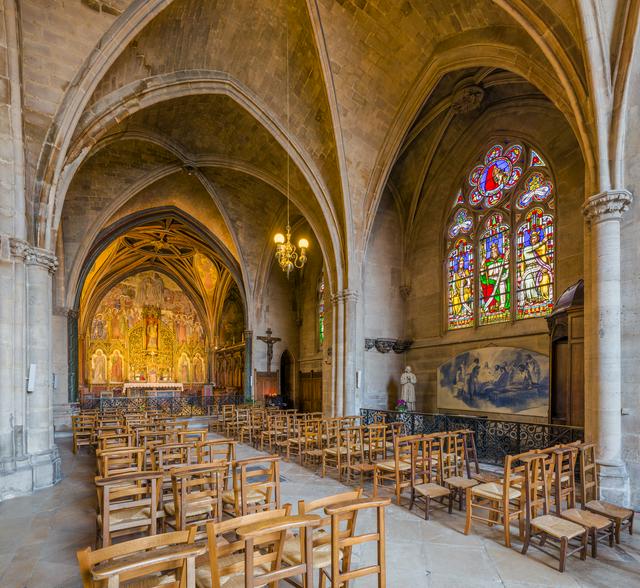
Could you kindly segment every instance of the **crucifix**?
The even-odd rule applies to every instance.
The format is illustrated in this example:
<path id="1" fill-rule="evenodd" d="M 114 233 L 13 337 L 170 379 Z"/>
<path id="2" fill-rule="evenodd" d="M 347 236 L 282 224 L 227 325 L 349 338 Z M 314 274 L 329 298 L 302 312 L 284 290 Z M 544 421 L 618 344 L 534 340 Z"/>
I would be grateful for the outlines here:
<path id="1" fill-rule="evenodd" d="M 271 364 L 273 356 L 273 346 L 275 342 L 281 341 L 281 338 L 276 337 L 272 337 L 272 331 L 270 327 L 266 331 L 266 336 L 259 336 L 256 338 L 262 341 L 267 344 L 267 372 L 270 373 L 271 371 Z"/>

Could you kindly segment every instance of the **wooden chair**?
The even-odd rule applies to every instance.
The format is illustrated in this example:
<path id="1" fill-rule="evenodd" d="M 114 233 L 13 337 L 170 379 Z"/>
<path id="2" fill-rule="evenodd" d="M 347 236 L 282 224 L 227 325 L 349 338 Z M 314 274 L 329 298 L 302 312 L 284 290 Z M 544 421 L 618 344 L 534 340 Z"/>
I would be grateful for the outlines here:
<path id="1" fill-rule="evenodd" d="M 129 447 L 123 448 L 96 451 L 97 465 L 98 473 L 99 477 L 107 477 L 127 473 L 143 471 L 145 462 L 145 450 L 142 448 Z"/>
<path id="2" fill-rule="evenodd" d="M 245 588 L 255 588 L 267 585 L 277 586 L 281 580 L 290 580 L 298 576 L 302 577 L 305 588 L 313 588 L 313 561 L 312 534 L 313 530 L 319 523 L 320 517 L 316 515 L 296 515 L 283 517 L 255 523 L 237 528 L 237 534 L 245 543 L 244 551 L 245 557 Z M 293 531 L 297 531 L 300 537 L 301 547 L 301 560 L 299 564 L 286 567 L 281 567 L 282 553 L 283 547 L 287 534 Z M 265 566 L 271 566 L 270 571 L 263 571 Z"/>
<path id="3" fill-rule="evenodd" d="M 410 483 L 411 495 L 409 509 L 411 511 L 415 503 L 422 499 L 424 500 L 424 510 L 425 520 L 429 520 L 432 500 L 448 498 L 448 510 L 451 512 L 452 496 L 452 490 L 443 485 L 443 478 L 442 467 L 443 463 L 442 442 L 436 435 L 419 436 L 411 441 L 411 462 Z"/>
<path id="4" fill-rule="evenodd" d="M 251 458 L 234 462 L 232 470 L 233 489 L 223 492 L 222 497 L 223 503 L 229 512 L 235 516 L 241 516 L 255 512 L 280 508 L 281 499 L 280 484 L 280 457 L 276 455 L 271 456 Z"/>
<path id="5" fill-rule="evenodd" d="M 162 473 L 144 471 L 96 479 L 96 485 L 98 494 L 97 541 L 103 548 L 111 545 L 113 538 L 129 535 L 135 533 L 146 532 L 150 535 L 155 535 L 157 531 L 158 510 Z"/>
<path id="6" fill-rule="evenodd" d="M 207 561 L 198 563 L 196 574 L 198 588 L 218 588 L 231 582 L 239 588 L 243 583 L 245 542 L 237 537 L 237 529 L 251 524 L 280 519 L 290 513 L 290 504 L 285 504 L 283 508 L 255 513 L 221 521 L 207 523 L 206 528 L 207 533 L 208 555 Z M 274 566 L 263 565 L 263 571 L 270 571 Z"/>
<path id="7" fill-rule="evenodd" d="M 519 455 L 506 455 L 505 460 L 503 477 L 501 481 L 481 483 L 468 489 L 466 493 L 466 515 L 465 534 L 469 534 L 473 520 L 480 521 L 490 525 L 501 524 L 504 529 L 505 547 L 511 547 L 510 525 L 512 520 L 518 520 L 521 538 L 524 532 L 524 520 L 525 498 L 521 488 L 524 477 L 524 468 L 519 462 Z M 477 514 L 478 509 L 488 515 L 483 517 Z"/>
<path id="8" fill-rule="evenodd" d="M 304 444 L 301 459 L 301 465 L 317 467 L 322 461 L 323 446 L 322 437 L 323 426 L 322 419 L 308 419 L 303 425 Z"/>
<path id="9" fill-rule="evenodd" d="M 582 508 L 605 517 L 613 521 L 615 526 L 615 543 L 620 544 L 622 528 L 627 527 L 630 535 L 633 534 L 634 511 L 609 502 L 600 500 L 598 475 L 595 454 L 595 445 L 586 443 L 577 446 L 579 453 L 579 465 L 581 484 L 581 500 Z"/>
<path id="10" fill-rule="evenodd" d="M 340 480 L 343 478 L 347 449 L 346 445 L 349 428 L 339 428 L 339 420 L 332 419 L 329 421 L 325 421 L 325 433 L 323 437 L 322 461 L 321 476 L 325 477 L 328 469 L 334 470 Z"/>
<path id="11" fill-rule="evenodd" d="M 345 427 L 341 432 L 342 441 L 340 445 L 346 449 L 345 454 L 340 458 L 344 463 L 344 471 L 347 484 L 351 484 L 355 476 L 359 476 L 359 482 L 362 487 L 364 480 L 365 474 L 373 473 L 374 464 L 369 461 L 369 454 L 367 450 L 367 444 L 365 440 L 366 431 L 365 427 Z M 384 435 L 381 442 L 384 444 Z"/>
<path id="12" fill-rule="evenodd" d="M 379 487 L 384 487 L 384 482 L 390 482 L 395 496 L 396 504 L 400 504 L 402 492 L 411 485 L 411 466 L 412 442 L 422 437 L 419 435 L 396 437 L 394 444 L 393 459 L 384 460 L 376 463 L 374 468 L 373 487 L 373 496 L 377 497 Z"/>
<path id="13" fill-rule="evenodd" d="M 444 485 L 451 490 L 451 499 L 449 503 L 451 508 L 453 502 L 457 500 L 459 510 L 462 510 L 462 506 L 466 496 L 466 491 L 470 488 L 478 484 L 478 480 L 463 475 L 470 471 L 467 459 L 466 443 L 463 432 L 455 432 L 445 436 L 443 442 L 445 443 L 446 449 L 442 456 L 443 464 L 442 472 Z"/>
<path id="14" fill-rule="evenodd" d="M 173 501 L 164 502 L 165 523 L 176 530 L 185 530 L 189 526 L 201 527 L 210 521 L 218 521 L 222 515 L 222 496 L 226 463 L 222 462 L 218 464 L 213 463 L 192 465 L 171 470 L 171 479 L 173 494 Z"/>
<path id="15" fill-rule="evenodd" d="M 171 471 L 174 469 L 191 465 L 196 462 L 196 446 L 192 443 L 167 443 L 169 444 L 157 445 L 150 450 L 152 469 L 163 473 L 162 494 L 162 502 L 171 501 L 173 498 L 173 490 L 171 480 Z"/>
<path id="16" fill-rule="evenodd" d="M 549 457 L 544 452 L 522 455 L 518 458 L 524 462 L 524 482 L 522 486 L 525 496 L 525 537 L 521 553 L 526 554 L 530 544 L 551 556 L 556 556 L 545 548 L 547 543 L 557 546 L 559 550 L 559 571 L 564 573 L 567 557 L 579 551 L 581 560 L 586 560 L 587 548 L 587 531 L 583 526 L 549 513 Z M 540 537 L 540 543 L 531 542 L 532 537 Z M 542 515 L 537 515 L 538 510 L 542 511 Z M 570 543 L 577 542 L 577 546 Z"/>
<path id="17" fill-rule="evenodd" d="M 391 425 L 381 424 L 373 424 L 363 428 L 363 447 L 367 463 L 373 464 L 377 461 L 385 460 L 387 456 L 387 452 L 390 446 L 390 451 L 393 451 L 393 440 L 389 446 L 389 433 L 392 440 L 400 436 L 396 432 L 400 429 L 396 425 L 404 425 L 401 423 L 392 423 Z"/>
<path id="18" fill-rule="evenodd" d="M 313 568 L 319 570 L 331 567 L 331 517 L 325 516 L 320 518 L 318 527 L 314 529 L 312 536 L 313 562 Z M 332 506 L 360 499 L 362 495 L 362 487 L 355 490 L 307 502 L 300 500 L 298 504 L 298 511 L 299 515 L 324 514 L 325 509 Z M 283 559 L 285 563 L 291 566 L 300 564 L 302 560 L 301 552 L 302 548 L 300 537 L 289 535 L 285 542 L 283 552 Z M 352 537 L 355 531 L 356 512 L 354 509 L 351 516 L 343 518 L 344 528 L 339 530 L 342 540 Z M 346 572 L 349 568 L 351 560 L 351 546 L 347 546 L 339 551 L 339 558 L 341 562 L 341 571 Z M 319 584 L 324 585 L 324 577 L 320 571 Z"/>
<path id="19" fill-rule="evenodd" d="M 377 588 L 385 588 L 386 584 L 385 524 L 384 510 L 390 503 L 390 498 L 362 498 L 342 503 L 334 504 L 325 508 L 325 513 L 331 517 L 331 565 L 329 570 L 323 568 L 320 573 L 326 575 L 332 588 L 347 587 L 349 581 L 371 575 L 377 575 Z M 376 564 L 353 569 L 349 566 L 341 565 L 341 553 L 347 553 L 353 546 L 376 542 L 377 559 Z M 355 527 L 355 520 L 358 513 L 364 510 L 375 510 L 376 516 L 376 528 L 375 532 L 356 535 L 354 530 L 348 535 L 341 533 L 341 523 L 346 520 Z"/>
<path id="20" fill-rule="evenodd" d="M 77 453 L 80 447 L 84 446 L 89 448 L 92 444 L 96 418 L 92 415 L 84 415 L 72 415 L 71 420 L 72 418 L 73 454 Z"/>
<path id="21" fill-rule="evenodd" d="M 614 521 L 595 513 L 585 510 L 576 508 L 575 475 L 576 456 L 579 449 L 573 445 L 555 447 L 546 453 L 552 458 L 550 469 L 552 496 L 555 491 L 555 513 L 559 516 L 586 528 L 588 539 L 591 543 L 591 554 L 593 558 L 597 558 L 597 542 L 607 542 L 612 548 L 615 535 L 615 526 Z M 567 509 L 563 509 L 565 500 Z"/>
<path id="22" fill-rule="evenodd" d="M 269 451 L 273 451 L 276 446 L 276 442 L 282 438 L 282 436 L 286 430 L 286 423 L 287 419 L 286 415 L 278 414 L 272 415 L 268 414 L 266 421 L 266 429 L 260 432 L 260 448 L 263 452 L 266 446 Z"/>
<path id="23" fill-rule="evenodd" d="M 169 586 L 189 588 L 195 588 L 195 559 L 206 551 L 204 546 L 194 544 L 195 536 L 195 528 L 190 530 L 170 533 L 141 538 L 94 550 L 89 547 L 77 553 L 83 588 L 117 588 L 124 582 L 128 583 L 136 579 L 136 586 Z"/>

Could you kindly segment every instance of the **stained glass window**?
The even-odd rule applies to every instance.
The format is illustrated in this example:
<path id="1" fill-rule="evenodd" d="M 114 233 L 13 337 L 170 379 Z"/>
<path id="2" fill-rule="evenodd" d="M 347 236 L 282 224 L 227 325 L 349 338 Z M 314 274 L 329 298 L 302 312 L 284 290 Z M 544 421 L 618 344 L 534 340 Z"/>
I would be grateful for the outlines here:
<path id="1" fill-rule="evenodd" d="M 462 187 L 453 194 L 451 215 L 446 229 L 447 255 L 448 328 L 453 329 L 548 315 L 553 306 L 554 260 L 554 211 L 555 188 L 549 167 L 538 149 L 517 140 L 493 143 L 470 168 Z M 474 305 L 476 291 L 478 304 Z"/>
<path id="2" fill-rule="evenodd" d="M 517 273 L 518 291 L 517 312 L 518 318 L 546 316 L 553 308 L 554 260 L 554 228 L 552 216 L 544 212 L 542 208 L 532 208 L 526 215 L 525 222 L 518 227 L 517 236 L 517 244 L 518 266 Z"/>
<path id="3" fill-rule="evenodd" d="M 317 307 L 318 325 L 318 348 L 321 348 L 324 342 L 325 332 L 325 317 L 324 294 L 325 289 L 324 276 L 323 272 L 320 277 L 318 288 L 318 303 Z"/>
<path id="4" fill-rule="evenodd" d="M 484 324 L 508 321 L 511 317 L 511 292 L 510 267 L 510 231 L 501 214 L 492 214 L 486 222 L 486 229 L 480 237 L 480 248 L 481 264 L 479 268 L 480 287 L 479 292 L 479 304 L 480 324 Z"/>
<path id="5" fill-rule="evenodd" d="M 449 309 L 448 313 L 449 319 L 449 328 L 456 329 L 469 326 L 473 323 L 474 313 L 473 305 L 474 283 L 474 263 L 473 246 L 466 238 L 460 238 L 455 243 L 448 256 L 448 271 Z"/>

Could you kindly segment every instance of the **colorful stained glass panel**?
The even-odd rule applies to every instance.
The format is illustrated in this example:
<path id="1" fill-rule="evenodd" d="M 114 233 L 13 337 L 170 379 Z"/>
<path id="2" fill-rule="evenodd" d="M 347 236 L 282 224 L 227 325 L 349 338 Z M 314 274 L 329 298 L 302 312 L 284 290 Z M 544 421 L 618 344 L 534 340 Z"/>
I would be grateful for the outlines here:
<path id="1" fill-rule="evenodd" d="M 545 213 L 542 208 L 535 207 L 528 212 L 523 223 L 518 227 L 517 234 L 517 318 L 543 317 L 549 314 L 553 309 L 554 285 L 554 262 L 555 250 L 553 217 Z"/>
<path id="2" fill-rule="evenodd" d="M 469 233 L 472 228 L 473 224 L 473 220 L 465 209 L 460 209 L 455 215 L 454 220 L 452 224 L 449 229 L 449 237 L 454 238 L 460 233 Z"/>
<path id="3" fill-rule="evenodd" d="M 542 202 L 547 199 L 551 195 L 553 187 L 552 183 L 546 179 L 542 173 L 538 172 L 533 172 L 524 183 L 524 191 L 519 197 L 517 203 L 517 208 L 524 209 L 527 207 L 533 202 Z"/>
<path id="4" fill-rule="evenodd" d="M 479 310 L 480 324 L 486 324 L 509 321 L 511 312 L 511 284 L 509 260 L 510 256 L 510 233 L 509 226 L 503 222 L 503 217 L 499 214 L 493 214 L 486 223 L 486 231 L 481 235 L 479 244 L 481 260 L 479 271 L 480 288 L 479 293 Z"/>
<path id="5" fill-rule="evenodd" d="M 466 238 L 459 238 L 448 255 L 448 323 L 449 329 L 459 329 L 473 325 L 474 283 L 474 263 L 473 246 Z"/>

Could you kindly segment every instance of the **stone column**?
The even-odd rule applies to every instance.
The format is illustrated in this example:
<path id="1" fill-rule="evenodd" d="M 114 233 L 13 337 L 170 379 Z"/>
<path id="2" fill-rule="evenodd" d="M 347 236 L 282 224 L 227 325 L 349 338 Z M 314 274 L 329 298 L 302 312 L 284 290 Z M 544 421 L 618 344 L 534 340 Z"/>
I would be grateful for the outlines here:
<path id="1" fill-rule="evenodd" d="M 252 376 L 252 347 L 253 331 L 246 330 L 243 332 L 245 345 L 244 356 L 244 396 L 246 401 L 250 401 L 253 397 L 252 390 L 252 384 L 251 380 Z"/>
<path id="2" fill-rule="evenodd" d="M 15 310 L 14 301 L 14 289 L 15 285 L 14 264 L 9 260 L 0 260 L 0 378 L 3 388 L 0 394 L 0 459 L 13 458 L 15 453 L 13 438 L 14 412 L 14 405 L 15 391 L 12 385 L 14 378 L 14 360 L 15 343 L 14 339 L 15 327 L 14 314 Z"/>
<path id="3" fill-rule="evenodd" d="M 33 384 L 34 391 L 27 394 L 27 452 L 31 454 L 48 453 L 54 446 L 52 400 L 53 391 L 52 372 L 52 344 L 51 331 L 52 309 L 52 276 L 57 266 L 57 259 L 53 253 L 41 249 L 33 248 L 28 252 L 25 261 L 27 268 L 27 351 L 27 366 L 35 366 L 35 380 Z"/>
<path id="4" fill-rule="evenodd" d="M 356 368 L 356 314 L 358 295 L 356 291 L 345 289 L 332 296 L 333 310 L 333 340 L 334 412 L 335 416 L 354 414 L 356 406 L 355 372 Z"/>
<path id="5" fill-rule="evenodd" d="M 79 402 L 79 396 L 78 391 L 79 387 L 79 351 L 78 322 L 78 310 L 72 309 L 67 311 L 68 354 L 68 402 Z"/>
<path id="6" fill-rule="evenodd" d="M 588 199 L 583 208 L 590 240 L 590 253 L 591 282 L 589 286 L 590 302 L 590 319 L 587 323 L 589 331 L 585 333 L 587 341 L 585 363 L 587 368 L 585 375 L 589 386 L 586 400 L 587 436 L 597 444 L 597 457 L 599 465 L 601 494 L 606 499 L 625 504 L 629 502 L 629 478 L 621 454 L 622 443 L 621 414 L 621 268 L 620 227 L 622 216 L 632 202 L 632 195 L 625 190 L 603 192 Z"/>

